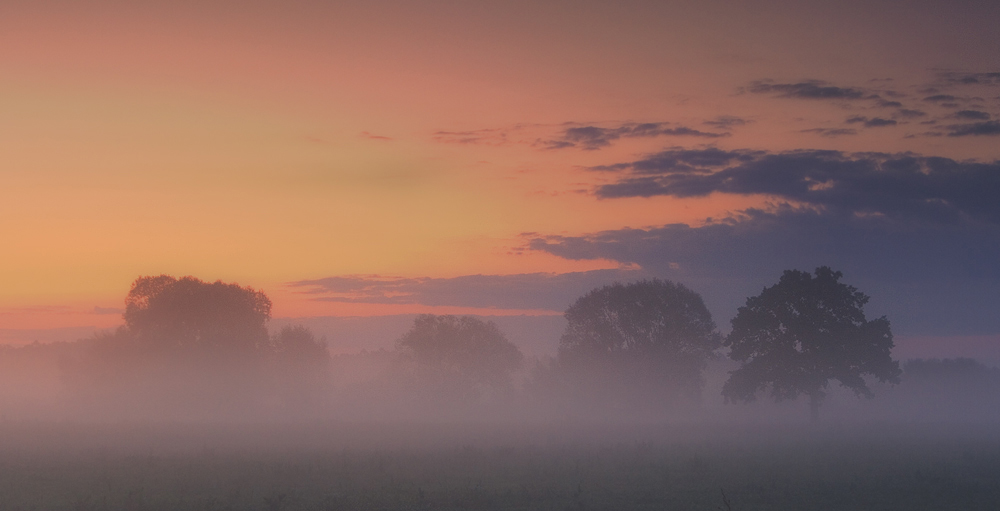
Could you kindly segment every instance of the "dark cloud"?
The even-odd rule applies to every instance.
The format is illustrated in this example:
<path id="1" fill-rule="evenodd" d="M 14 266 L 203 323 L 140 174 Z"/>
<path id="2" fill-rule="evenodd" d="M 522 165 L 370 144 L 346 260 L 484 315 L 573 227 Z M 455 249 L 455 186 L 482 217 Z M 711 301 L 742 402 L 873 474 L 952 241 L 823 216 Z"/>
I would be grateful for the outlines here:
<path id="1" fill-rule="evenodd" d="M 611 143 L 622 138 L 650 138 L 662 136 L 684 136 L 710 138 L 728 137 L 730 133 L 718 133 L 701 131 L 682 126 L 669 127 L 670 123 L 662 122 L 654 123 L 626 123 L 615 127 L 583 126 L 577 126 L 566 128 L 559 137 L 549 140 L 538 140 L 538 144 L 550 149 L 558 149 L 570 147 L 577 147 L 587 150 L 594 150 L 611 145 Z"/>
<path id="2" fill-rule="evenodd" d="M 896 101 L 892 101 L 881 99 L 879 99 L 877 104 L 881 107 L 892 108 L 898 108 L 903 106 L 902 102 Z"/>
<path id="3" fill-rule="evenodd" d="M 936 104 L 941 107 L 948 108 L 961 108 L 964 103 L 967 108 L 982 108 L 982 105 L 978 104 L 984 101 L 983 97 L 973 96 L 958 96 L 951 94 L 934 94 L 929 96 L 924 97 L 922 101 Z"/>
<path id="4" fill-rule="evenodd" d="M 449 143 L 487 145 L 502 145 L 508 142 L 506 131 L 499 129 L 479 129 L 481 130 L 461 131 L 439 131 L 434 133 L 433 138 L 436 142 Z"/>
<path id="5" fill-rule="evenodd" d="M 313 296 L 318 301 L 388 304 L 418 304 L 436 306 L 461 306 L 503 309 L 535 309 L 563 311 L 577 298 L 591 289 L 616 281 L 637 280 L 650 275 L 638 269 L 619 269 L 557 274 L 541 273 L 506 275 L 472 275 L 449 278 L 403 278 L 372 275 L 351 275 L 293 282 L 286 284 Z"/>
<path id="6" fill-rule="evenodd" d="M 851 154 L 835 151 L 808 150 L 773 153 L 754 151 L 693 150 L 671 149 L 640 160 L 598 169 L 622 174 L 621 180 L 596 188 L 596 196 L 609 198 L 663 195 L 679 197 L 705 196 L 714 192 L 744 195 L 765 195 L 792 202 L 860 214 L 879 214 L 899 218 L 922 218 L 940 222 L 953 222 L 963 218 L 971 218 L 1000 224 L 1000 162 L 982 163 L 906 154 L 861 153 Z M 994 122 L 994 129 L 1000 134 L 1000 124 Z"/>
<path id="7" fill-rule="evenodd" d="M 879 117 L 869 118 L 862 116 L 855 116 L 847 119 L 845 122 L 849 124 L 861 123 L 866 127 L 881 127 L 897 125 L 897 121 L 889 119 L 877 118 Z"/>
<path id="8" fill-rule="evenodd" d="M 360 135 L 361 137 L 373 140 L 384 141 L 392 141 L 393 138 L 386 136 L 373 134 L 364 130 Z"/>
<path id="9" fill-rule="evenodd" d="M 537 142 L 536 141 L 536 145 L 541 145 L 547 149 L 560 149 L 576 147 L 575 143 L 564 140 L 547 140 L 541 141 L 541 140 Z"/>
<path id="10" fill-rule="evenodd" d="M 826 100 L 830 99 L 841 100 L 850 100 L 865 99 L 876 97 L 862 89 L 847 87 L 832 86 L 822 81 L 811 80 L 795 83 L 774 83 L 766 81 L 753 82 L 742 90 L 758 94 L 775 94 L 777 97 Z"/>
<path id="11" fill-rule="evenodd" d="M 897 111 L 896 115 L 906 118 L 913 118 L 927 116 L 926 112 L 918 110 L 908 109 L 901 109 Z"/>
<path id="12" fill-rule="evenodd" d="M 965 136 L 978 136 L 982 135 L 993 136 L 1000 135 L 1000 121 L 986 121 L 976 123 L 953 125 L 949 126 L 948 136 L 954 137 Z"/>
<path id="13" fill-rule="evenodd" d="M 627 170 L 634 174 L 650 174 L 648 175 L 695 173 L 709 173 L 716 169 L 740 162 L 749 162 L 766 153 L 762 151 L 742 150 L 729 151 L 711 147 L 702 149 L 692 149 L 674 148 L 652 155 L 645 159 L 628 163 L 591 167 L 590 170 L 609 171 L 617 172 Z"/>
<path id="14" fill-rule="evenodd" d="M 956 96 L 944 94 L 937 94 L 923 98 L 923 101 L 932 102 L 942 102 L 946 101 L 949 102 L 953 102 L 959 99 Z"/>
<path id="15" fill-rule="evenodd" d="M 703 121 L 703 124 L 715 127 L 716 128 L 727 129 L 736 126 L 743 126 L 749 123 L 750 121 L 739 117 L 731 116 L 720 116 L 712 120 Z"/>
<path id="16" fill-rule="evenodd" d="M 857 130 L 848 128 L 813 128 L 811 129 L 799 130 L 803 133 L 812 133 L 827 137 L 837 137 L 847 135 L 856 135 L 858 134 Z"/>
<path id="17" fill-rule="evenodd" d="M 867 127 L 876 127 L 893 126 L 897 124 L 897 121 L 890 119 L 885 119 L 876 117 L 865 121 L 864 124 Z"/>
<path id="18" fill-rule="evenodd" d="M 954 113 L 955 117 L 963 119 L 976 120 L 989 120 L 991 117 L 989 113 L 981 111 L 975 110 L 962 110 Z"/>
<path id="19" fill-rule="evenodd" d="M 845 280 L 873 297 L 868 309 L 871 316 L 888 315 L 897 334 L 944 335 L 989 334 L 1000 332 L 1000 315 L 995 313 L 1000 297 L 1000 225 L 968 221 L 950 225 L 896 219 L 884 216 L 822 211 L 784 206 L 771 211 L 749 210 L 737 216 L 698 227 L 678 224 L 648 229 L 622 229 L 581 236 L 537 236 L 529 241 L 530 248 L 573 260 L 608 259 L 639 266 L 659 276 L 678 281 L 701 293 L 722 327 L 747 297 L 776 282 L 784 269 L 810 270 L 825 264 L 845 273 Z"/>
<path id="20" fill-rule="evenodd" d="M 969 73 L 949 72 L 938 73 L 942 80 L 951 84 L 966 85 L 984 85 L 995 86 L 1000 85 L 1000 72 Z"/>
<path id="21" fill-rule="evenodd" d="M 516 124 L 508 127 L 461 131 L 438 131 L 433 134 L 433 140 L 444 143 L 499 146 L 513 144 L 525 144 L 546 149 L 577 148 L 587 150 L 594 150 L 609 146 L 620 139 L 652 138 L 669 136 L 705 138 L 718 138 L 731 136 L 729 132 L 705 131 L 665 122 L 636 123 L 632 122 L 591 125 L 568 122 L 557 125 L 533 124 Z M 704 123 L 721 129 L 746 124 L 745 120 L 730 116 L 723 116 L 711 121 Z"/>

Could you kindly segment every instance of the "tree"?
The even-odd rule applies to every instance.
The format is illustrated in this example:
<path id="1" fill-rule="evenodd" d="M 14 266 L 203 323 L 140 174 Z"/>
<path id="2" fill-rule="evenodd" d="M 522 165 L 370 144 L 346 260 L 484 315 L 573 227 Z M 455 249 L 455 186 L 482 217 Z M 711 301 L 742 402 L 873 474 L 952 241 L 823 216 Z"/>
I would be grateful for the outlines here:
<path id="1" fill-rule="evenodd" d="M 482 321 L 470 316 L 457 317 L 449 315 L 439 316 L 426 314 L 416 317 L 412 329 L 397 341 L 397 351 L 417 365 L 420 383 L 449 393 L 457 392 L 470 398 L 509 387 L 513 372 L 521 366 L 524 357 L 517 347 L 506 339 L 495 323 Z"/>
<path id="2" fill-rule="evenodd" d="M 313 404 L 320 402 L 325 392 L 329 391 L 331 358 L 324 339 L 317 339 L 309 329 L 301 325 L 284 327 L 271 337 L 266 349 L 262 349 L 267 376 L 265 380 L 268 388 L 265 394 L 275 397 L 277 402 L 285 407 L 285 412 L 314 410 Z"/>
<path id="3" fill-rule="evenodd" d="M 272 303 L 263 292 L 231 283 L 205 282 L 193 277 L 141 276 L 133 284 L 125 299 L 124 324 L 112 333 L 101 333 L 81 342 L 78 353 L 62 362 L 63 376 L 76 394 L 76 400 L 94 413 L 167 414 L 177 413 L 186 416 L 272 412 L 279 406 L 285 412 L 314 409 L 309 406 L 327 390 L 330 358 L 323 340 L 319 340 L 304 326 L 288 326 L 271 336 L 267 330 Z"/>
<path id="4" fill-rule="evenodd" d="M 697 293 L 680 284 L 655 279 L 627 284 L 616 283 L 593 290 L 577 300 L 565 313 L 568 324 L 559 344 L 558 361 L 564 366 L 582 368 L 581 375 L 598 375 L 602 368 L 616 372 L 622 377 L 647 381 L 651 378 L 661 384 L 667 384 L 681 394 L 696 395 L 702 387 L 702 372 L 721 342 L 710 313 Z"/>
<path id="5" fill-rule="evenodd" d="M 270 348 L 277 358 L 288 363 L 300 363 L 324 365 L 329 362 L 329 354 L 324 340 L 316 339 L 315 335 L 306 327 L 301 325 L 284 326 L 277 334 L 271 337 Z"/>
<path id="6" fill-rule="evenodd" d="M 889 321 L 884 317 L 868 321 L 862 309 L 870 298 L 853 287 L 838 281 L 843 275 L 826 267 L 815 269 L 815 277 L 809 273 L 795 270 L 785 271 L 777 284 L 763 290 L 759 296 L 748 298 L 732 321 L 732 331 L 724 342 L 731 350 L 730 357 L 743 364 L 732 372 L 722 391 L 727 401 L 753 401 L 758 391 L 769 387 L 774 400 L 794 399 L 801 394 L 809 396 L 812 421 L 816 420 L 830 380 L 835 380 L 859 396 L 873 397 L 865 379 L 867 375 L 883 382 L 898 383 L 901 370 L 890 354 L 893 343 Z"/>
<path id="7" fill-rule="evenodd" d="M 221 351 L 249 353 L 268 341 L 267 322 L 270 318 L 271 302 L 263 292 L 219 281 L 208 283 L 190 276 L 179 279 L 167 275 L 139 277 L 133 284 L 126 298 L 126 308 L 123 316 L 126 328 L 140 341 L 166 348 L 205 348 Z"/>

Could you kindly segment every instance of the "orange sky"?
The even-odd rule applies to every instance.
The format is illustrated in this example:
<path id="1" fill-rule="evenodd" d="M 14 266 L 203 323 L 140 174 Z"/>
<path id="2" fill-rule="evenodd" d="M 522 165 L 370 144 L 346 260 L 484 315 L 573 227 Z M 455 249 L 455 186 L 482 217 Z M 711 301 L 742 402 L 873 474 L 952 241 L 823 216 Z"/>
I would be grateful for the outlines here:
<path id="1" fill-rule="evenodd" d="M 136 276 L 163 273 L 238 282 L 265 290 L 275 300 L 275 315 L 371 314 L 436 310 L 423 306 L 353 305 L 313 302 L 283 285 L 289 281 L 355 274 L 434 277 L 576 271 L 619 266 L 607 260 L 572 261 L 541 252 L 518 252 L 525 232 L 570 235 L 627 227 L 692 224 L 767 202 L 767 197 L 641 198 L 601 201 L 588 192 L 609 177 L 582 167 L 614 163 L 673 146 L 785 150 L 805 147 L 849 151 L 923 151 L 956 158 L 998 158 L 1000 151 L 985 140 L 908 140 L 899 130 L 846 140 L 820 137 L 799 131 L 843 120 L 843 106 L 782 103 L 738 93 L 750 81 L 816 79 L 861 86 L 883 76 L 914 84 L 936 67 L 997 63 L 974 44 L 990 37 L 981 24 L 966 24 L 959 41 L 939 43 L 966 18 L 958 16 L 952 26 L 935 26 L 933 13 L 776 3 L 756 6 L 706 2 L 564 3 L 518 2 L 495 6 L 450 2 L 378 2 L 372 3 L 278 2 L 6 2 L 0 10 L 0 235 L 0 329 L 116 325 L 117 314 L 94 314 L 95 307 L 118 308 Z M 737 116 L 751 126 L 713 140 L 676 137 L 624 140 L 602 151 L 541 149 L 537 141 L 556 136 L 566 122 L 612 126 L 624 122 L 664 122 L 701 129 L 718 116 Z M 439 132 L 473 132 L 479 143 L 459 143 Z"/>

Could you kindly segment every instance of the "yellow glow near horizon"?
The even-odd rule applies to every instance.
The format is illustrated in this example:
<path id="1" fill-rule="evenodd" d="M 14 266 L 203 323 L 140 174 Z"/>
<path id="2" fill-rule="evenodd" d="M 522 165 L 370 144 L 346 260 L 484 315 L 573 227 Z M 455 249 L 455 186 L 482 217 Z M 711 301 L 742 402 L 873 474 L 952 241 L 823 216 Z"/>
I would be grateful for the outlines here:
<path id="1" fill-rule="evenodd" d="M 894 54 L 875 51 L 835 60 L 844 41 L 800 29 L 782 16 L 833 12 L 829 6 L 744 7 L 700 2 L 622 6 L 598 3 L 569 9 L 553 3 L 473 4 L 402 3 L 392 6 L 314 2 L 233 7 L 215 2 L 83 2 L 71 4 L 39 2 L 4 7 L 0 22 L 0 223 L 0 328 L 107 323 L 107 316 L 87 316 L 94 306 L 116 307 L 136 276 L 164 273 L 230 281 L 261 288 L 285 302 L 275 307 L 284 315 L 391 311 L 392 307 L 316 305 L 283 290 L 282 283 L 347 273 L 430 277 L 579 271 L 616 267 L 610 260 L 574 261 L 543 253 L 518 253 L 525 232 L 569 236 L 678 223 L 694 225 L 750 207 L 767 206 L 767 196 L 660 197 L 599 200 L 591 192 L 615 176 L 585 168 L 632 161 L 668 147 L 786 150 L 806 148 L 889 152 L 928 149 L 941 156 L 988 159 L 1000 156 L 996 145 L 971 137 L 905 138 L 901 129 L 833 140 L 802 131 L 820 125 L 839 126 L 854 106 L 831 102 L 784 100 L 738 92 L 751 80 L 837 77 L 845 85 L 859 84 L 890 69 L 911 80 L 919 68 Z M 669 136 L 618 140 L 597 152 L 580 149 L 546 150 L 546 142 L 571 124 L 611 126 L 625 122 L 660 122 L 726 134 L 712 138 Z M 743 118 L 747 127 L 730 130 L 709 126 L 719 115 Z M 888 28 L 862 41 L 850 36 L 850 47 L 876 47 Z M 481 144 L 438 135 L 442 131 L 479 133 Z M 923 74 L 938 61 L 920 60 Z"/>

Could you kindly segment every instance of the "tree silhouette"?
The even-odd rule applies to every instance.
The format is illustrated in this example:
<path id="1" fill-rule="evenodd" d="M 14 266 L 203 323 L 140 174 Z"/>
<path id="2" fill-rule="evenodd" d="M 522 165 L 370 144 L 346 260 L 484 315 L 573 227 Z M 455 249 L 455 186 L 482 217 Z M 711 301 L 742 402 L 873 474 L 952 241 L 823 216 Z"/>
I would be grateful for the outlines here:
<path id="1" fill-rule="evenodd" d="M 301 325 L 284 327 L 271 337 L 268 344 L 261 355 L 264 359 L 266 371 L 267 393 L 276 397 L 286 408 L 303 409 L 312 408 L 311 404 L 320 402 L 325 392 L 329 391 L 329 375 L 331 360 L 325 341 L 317 338 L 309 329 Z"/>
<path id="2" fill-rule="evenodd" d="M 753 401 L 758 391 L 770 387 L 774 400 L 794 399 L 801 394 L 809 396 L 811 417 L 815 421 L 829 381 L 834 379 L 860 396 L 873 397 L 864 377 L 871 376 L 882 382 L 898 383 L 901 370 L 890 354 L 893 344 L 889 321 L 884 317 L 868 321 L 862 309 L 870 298 L 852 286 L 838 282 L 842 275 L 826 266 L 815 269 L 815 278 L 810 273 L 794 270 L 785 271 L 777 284 L 763 290 L 759 296 L 748 298 L 732 321 L 733 329 L 724 342 L 731 349 L 730 358 L 742 362 L 741 367 L 732 372 L 722 391 L 727 401 Z"/>
<path id="3" fill-rule="evenodd" d="M 330 362 L 325 346 L 304 327 L 288 327 L 271 337 L 267 331 L 271 302 L 263 292 L 234 284 L 205 282 L 193 277 L 160 276 L 141 276 L 133 284 L 126 298 L 125 324 L 113 333 L 102 333 L 82 342 L 79 353 L 63 362 L 64 379 L 72 384 L 79 399 L 95 410 L 114 410 L 140 414 L 193 413 L 197 414 L 242 413 L 260 409 L 265 402 L 277 402 L 281 407 L 310 399 L 324 388 Z"/>
<path id="4" fill-rule="evenodd" d="M 219 281 L 208 283 L 189 276 L 178 279 L 167 275 L 139 277 L 133 284 L 126 298 L 126 308 L 123 316 L 127 330 L 140 341 L 166 348 L 200 348 L 221 351 L 249 353 L 269 340 L 266 324 L 270 317 L 271 302 L 263 292 Z"/>
<path id="5" fill-rule="evenodd" d="M 328 363 L 329 355 L 324 341 L 317 339 L 309 329 L 301 325 L 284 326 L 279 332 L 271 337 L 269 348 L 281 360 L 290 363 L 303 363 L 324 364 Z"/>
<path id="6" fill-rule="evenodd" d="M 502 390 L 510 386 L 513 372 L 521 366 L 524 357 L 517 347 L 506 339 L 495 323 L 482 321 L 470 316 L 451 316 L 421 315 L 416 318 L 410 331 L 397 341 L 397 351 L 416 364 L 419 383 L 446 394 L 458 394 L 467 398 L 479 397 L 484 393 Z"/>
<path id="7" fill-rule="evenodd" d="M 599 378 L 609 371 L 618 374 L 611 379 L 628 379 L 645 384 L 666 385 L 683 395 L 695 396 L 702 387 L 702 372 L 721 342 L 710 313 L 697 293 L 680 284 L 656 279 L 628 284 L 616 283 L 593 290 L 577 300 L 565 313 L 568 324 L 559 344 L 558 361 L 564 368 L 575 370 L 579 378 Z M 607 380 L 597 384 L 613 383 Z"/>

